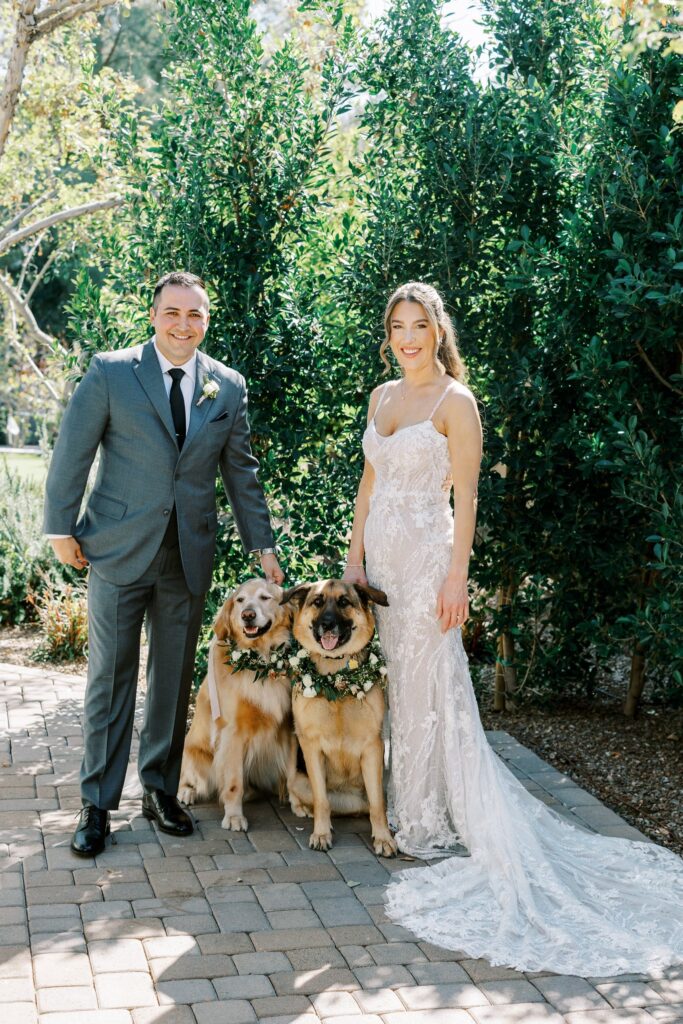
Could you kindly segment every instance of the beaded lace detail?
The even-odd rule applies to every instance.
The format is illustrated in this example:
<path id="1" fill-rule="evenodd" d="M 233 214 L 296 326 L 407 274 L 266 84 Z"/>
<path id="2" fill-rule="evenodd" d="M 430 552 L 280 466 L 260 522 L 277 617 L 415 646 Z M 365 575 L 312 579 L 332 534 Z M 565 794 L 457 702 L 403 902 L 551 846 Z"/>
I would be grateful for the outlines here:
<path id="1" fill-rule="evenodd" d="M 429 418 L 383 438 L 372 421 L 364 434 L 363 449 L 376 474 L 365 531 L 368 580 L 388 594 L 389 608 L 376 608 L 379 634 L 387 663 L 391 729 L 391 769 L 388 813 L 401 851 L 426 859 L 443 857 L 460 846 L 460 855 L 399 873 L 387 890 L 387 912 L 391 918 L 429 942 L 524 971 L 544 970 L 590 976 L 649 971 L 683 961 L 683 861 L 675 854 L 653 844 L 600 836 L 576 827 L 528 793 L 492 751 L 482 729 L 459 629 L 442 635 L 435 617 L 436 597 L 450 563 L 453 521 L 449 497 L 449 458 L 447 441 Z"/>

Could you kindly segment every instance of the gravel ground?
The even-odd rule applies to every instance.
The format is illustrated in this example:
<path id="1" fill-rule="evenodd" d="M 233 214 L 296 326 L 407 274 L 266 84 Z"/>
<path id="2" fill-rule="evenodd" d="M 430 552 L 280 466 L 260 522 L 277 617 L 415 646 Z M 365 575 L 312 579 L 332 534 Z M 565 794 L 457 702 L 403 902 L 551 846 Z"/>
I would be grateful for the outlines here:
<path id="1" fill-rule="evenodd" d="M 623 688 L 616 686 L 603 692 L 592 702 L 571 701 L 550 709 L 528 709 L 518 712 L 495 713 L 482 701 L 482 720 L 486 729 L 504 729 L 594 795 L 655 841 L 683 855 L 683 710 L 651 706 L 645 702 L 636 720 L 628 720 L 622 715 Z M 39 630 L 35 625 L 0 629 L 0 661 L 33 666 L 30 655 L 39 642 Z M 54 665 L 55 670 L 71 673 L 84 673 L 85 661 Z"/>

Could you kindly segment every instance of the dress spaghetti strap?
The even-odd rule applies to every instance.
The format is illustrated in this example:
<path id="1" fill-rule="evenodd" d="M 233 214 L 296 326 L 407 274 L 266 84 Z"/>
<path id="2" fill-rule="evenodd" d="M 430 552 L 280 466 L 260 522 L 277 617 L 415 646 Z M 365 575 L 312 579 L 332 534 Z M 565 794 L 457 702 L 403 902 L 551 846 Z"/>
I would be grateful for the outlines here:
<path id="1" fill-rule="evenodd" d="M 377 414 L 383 403 L 385 398 L 389 390 L 388 386 L 389 381 L 382 386 L 376 408 L 372 418 L 373 422 L 376 418 Z"/>
<path id="2" fill-rule="evenodd" d="M 450 382 L 446 387 L 438 399 L 429 416 L 428 419 L 432 421 L 432 419 L 443 400 L 449 392 L 452 386 L 453 382 Z"/>

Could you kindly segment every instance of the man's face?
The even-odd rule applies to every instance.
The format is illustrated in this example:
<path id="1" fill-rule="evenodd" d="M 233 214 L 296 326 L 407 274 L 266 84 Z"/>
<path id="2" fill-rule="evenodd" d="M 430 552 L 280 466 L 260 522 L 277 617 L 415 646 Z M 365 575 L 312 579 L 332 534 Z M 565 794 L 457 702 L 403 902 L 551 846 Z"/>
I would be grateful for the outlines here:
<path id="1" fill-rule="evenodd" d="M 159 350 L 172 363 L 178 366 L 186 363 L 203 340 L 209 323 L 208 297 L 200 286 L 165 285 L 158 297 L 156 309 L 152 308 L 150 312 L 150 321 L 154 329 Z"/>

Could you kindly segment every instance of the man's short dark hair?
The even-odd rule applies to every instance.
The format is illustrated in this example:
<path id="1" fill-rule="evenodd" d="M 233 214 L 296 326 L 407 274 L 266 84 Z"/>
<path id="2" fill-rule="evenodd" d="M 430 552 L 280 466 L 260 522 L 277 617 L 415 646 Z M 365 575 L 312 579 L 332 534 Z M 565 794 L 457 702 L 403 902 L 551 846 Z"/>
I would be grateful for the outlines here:
<path id="1" fill-rule="evenodd" d="M 154 289 L 152 306 L 155 310 L 157 309 L 159 297 L 164 287 L 168 285 L 176 285 L 186 287 L 191 287 L 198 286 L 206 292 L 206 286 L 204 280 L 197 275 L 186 271 L 171 271 L 162 276 L 157 282 Z M 207 297 L 207 306 L 208 304 L 208 295 Z"/>

